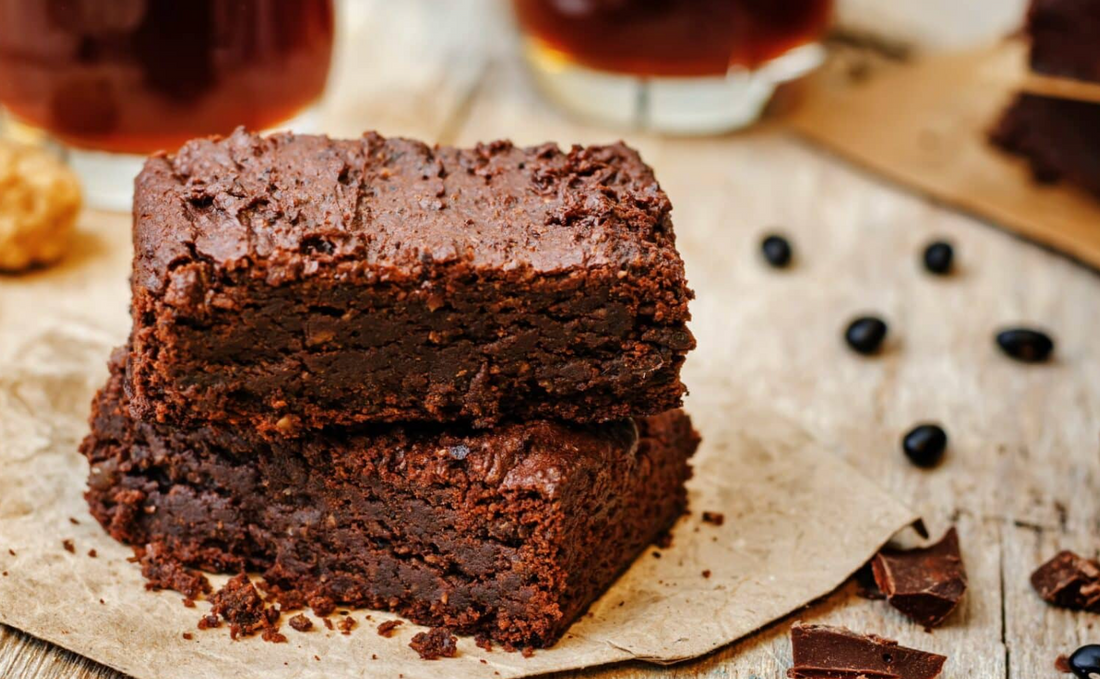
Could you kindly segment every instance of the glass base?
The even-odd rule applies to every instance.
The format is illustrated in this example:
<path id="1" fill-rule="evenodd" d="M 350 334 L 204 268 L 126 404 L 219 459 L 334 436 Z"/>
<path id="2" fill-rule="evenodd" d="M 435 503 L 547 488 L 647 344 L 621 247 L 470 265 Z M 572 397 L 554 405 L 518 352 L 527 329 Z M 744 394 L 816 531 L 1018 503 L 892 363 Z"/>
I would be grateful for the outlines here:
<path id="1" fill-rule="evenodd" d="M 812 44 L 796 48 L 754 70 L 735 68 L 722 77 L 646 77 L 595 70 L 576 64 L 557 51 L 547 48 L 536 39 L 528 38 L 525 45 L 525 56 L 539 86 L 548 98 L 572 113 L 604 124 L 678 135 L 711 135 L 740 129 L 758 120 L 779 84 L 801 77 L 819 66 L 824 58 L 824 50 L 820 45 Z"/>
<path id="2" fill-rule="evenodd" d="M 112 211 L 129 212 L 132 206 L 134 179 L 143 167 L 147 156 L 96 151 L 68 146 L 50 137 L 48 132 L 26 125 L 7 116 L 3 119 L 2 136 L 23 143 L 46 147 L 55 152 L 68 163 L 80 179 L 86 205 L 93 208 Z M 309 133 L 318 131 L 319 117 L 315 109 L 308 109 L 296 117 L 263 132 L 269 132 L 290 130 L 299 133 Z"/>

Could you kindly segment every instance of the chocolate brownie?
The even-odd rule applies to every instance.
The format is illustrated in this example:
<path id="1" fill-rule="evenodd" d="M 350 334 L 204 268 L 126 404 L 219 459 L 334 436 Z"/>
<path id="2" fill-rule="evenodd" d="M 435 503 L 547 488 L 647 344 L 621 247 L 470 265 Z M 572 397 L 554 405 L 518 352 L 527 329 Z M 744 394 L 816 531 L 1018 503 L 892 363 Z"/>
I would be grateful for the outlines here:
<path id="1" fill-rule="evenodd" d="M 115 539 L 134 544 L 156 543 L 186 566 L 226 572 L 258 571 L 277 588 L 302 592 L 307 599 L 393 610 L 417 622 L 490 637 L 505 643 L 540 646 L 552 643 L 685 508 L 689 463 L 699 439 L 682 410 L 634 420 L 582 425 L 543 421 L 505 424 L 489 429 L 463 429 L 453 425 L 383 425 L 321 430 L 307 437 L 265 439 L 247 427 L 213 424 L 192 429 L 131 419 L 122 388 L 122 352 L 116 352 L 111 379 L 93 403 L 92 430 L 80 448 L 92 466 L 86 496 L 93 514 Z"/>
<path id="2" fill-rule="evenodd" d="M 523 149 L 502 141 L 465 150 L 370 134 L 354 141 L 284 134 L 263 138 L 239 130 L 227 138 L 188 142 L 176 155 L 151 158 L 135 182 L 131 409 L 139 418 L 181 422 L 227 421 L 278 435 L 334 424 L 406 421 L 468 421 L 486 427 L 504 418 L 603 421 L 658 413 L 679 406 L 684 389 L 678 372 L 695 340 L 687 328 L 689 291 L 675 243 L 668 199 L 636 152 L 621 144 L 561 150 L 552 144 Z"/>
<path id="3" fill-rule="evenodd" d="M 990 136 L 996 145 L 1028 159 L 1036 182 L 1055 183 L 1064 180 L 1100 196 L 1100 104 L 1022 94 L 1018 97 L 1005 112 Z"/>
<path id="4" fill-rule="evenodd" d="M 1026 30 L 1031 40 L 1030 64 L 1034 71 L 1048 75 L 1100 82 L 1100 4 L 1094 0 L 1032 0 L 1028 14 Z"/>

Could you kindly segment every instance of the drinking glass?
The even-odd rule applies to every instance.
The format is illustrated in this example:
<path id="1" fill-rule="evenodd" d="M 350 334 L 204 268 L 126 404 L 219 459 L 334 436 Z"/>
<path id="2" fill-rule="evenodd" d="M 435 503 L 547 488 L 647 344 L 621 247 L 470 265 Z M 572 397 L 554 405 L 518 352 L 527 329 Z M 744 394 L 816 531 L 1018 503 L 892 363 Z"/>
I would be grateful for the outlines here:
<path id="1" fill-rule="evenodd" d="M 514 12 L 523 37 L 524 54 L 541 88 L 554 100 L 573 112 L 608 123 L 672 133 L 707 134 L 734 130 L 757 120 L 777 85 L 805 74 L 820 64 L 824 53 L 818 42 L 831 20 L 833 0 L 513 0 Z"/>
<path id="2" fill-rule="evenodd" d="M 145 155 L 158 150 L 174 150 L 192 136 L 229 133 L 239 124 L 255 130 L 300 125 L 323 93 L 331 58 L 334 31 L 333 0 L 0 0 L 0 105 L 5 109 L 4 134 L 21 140 L 56 145 L 81 177 L 90 203 L 104 207 L 125 208 L 129 205 L 132 181 Z"/>

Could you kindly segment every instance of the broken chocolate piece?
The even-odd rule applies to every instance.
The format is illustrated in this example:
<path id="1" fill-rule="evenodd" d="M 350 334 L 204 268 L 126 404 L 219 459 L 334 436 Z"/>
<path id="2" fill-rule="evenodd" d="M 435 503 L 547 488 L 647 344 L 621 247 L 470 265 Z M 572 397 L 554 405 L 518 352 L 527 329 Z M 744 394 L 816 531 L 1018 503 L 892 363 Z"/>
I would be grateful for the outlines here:
<path id="1" fill-rule="evenodd" d="M 884 549 L 873 558 L 872 565 L 875 581 L 892 606 L 913 620 L 928 627 L 933 627 L 941 623 L 957 606 L 967 588 L 967 577 L 959 549 L 957 531 L 952 527 L 939 542 L 928 547 L 906 550 Z"/>
<path id="2" fill-rule="evenodd" d="M 862 635 L 840 627 L 795 623 L 791 629 L 793 664 L 787 675 L 792 679 L 856 679 L 862 677 L 869 679 L 933 679 L 941 674 L 946 657 L 898 645 L 895 641 L 872 635 Z"/>
<path id="3" fill-rule="evenodd" d="M 1030 578 L 1033 587 L 1044 601 L 1057 606 L 1077 610 L 1100 612 L 1100 562 L 1081 557 L 1070 551 L 1062 551 L 1035 571 Z"/>

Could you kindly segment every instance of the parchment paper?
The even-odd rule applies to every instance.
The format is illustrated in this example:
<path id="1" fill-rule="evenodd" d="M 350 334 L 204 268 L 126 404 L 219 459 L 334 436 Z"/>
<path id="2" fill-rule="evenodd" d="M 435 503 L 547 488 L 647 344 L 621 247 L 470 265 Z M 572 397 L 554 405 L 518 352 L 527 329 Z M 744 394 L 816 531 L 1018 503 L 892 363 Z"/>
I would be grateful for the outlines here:
<path id="1" fill-rule="evenodd" d="M 670 663 L 704 654 L 750 633 L 836 588 L 894 534 L 917 517 L 801 431 L 758 404 L 738 403 L 723 380 L 707 381 L 706 374 L 729 375 L 726 353 L 715 350 L 729 331 L 718 314 L 697 325 L 700 344 L 688 407 L 704 437 L 691 487 L 692 512 L 675 527 L 672 546 L 658 560 L 646 552 L 558 645 L 527 658 L 498 648 L 488 653 L 461 637 L 457 659 L 421 661 L 407 643 L 420 628 L 405 623 L 391 639 L 377 635 L 375 625 L 394 616 L 370 611 L 352 612 L 359 625 L 348 637 L 318 626 L 304 635 L 282 625 L 290 643 L 270 645 L 255 637 L 233 642 L 224 628 L 202 632 L 195 625 L 209 604 L 186 609 L 175 592 L 146 593 L 137 565 L 126 562 L 131 550 L 110 540 L 88 515 L 81 496 L 87 469 L 75 448 L 85 432 L 90 395 L 105 380 L 108 349 L 122 341 L 128 329 L 129 222 L 126 217 L 92 213 L 83 218 L 77 252 L 59 268 L 19 278 L 0 278 L 0 572 L 0 621 L 143 679 L 377 676 L 425 679 L 495 676 L 516 677 L 633 659 Z M 723 290 L 699 291 L 698 308 L 721 308 Z M 725 525 L 718 527 L 700 521 L 702 510 L 724 512 Z M 61 546 L 67 538 L 75 544 L 73 554 Z"/>
<path id="2" fill-rule="evenodd" d="M 826 70 L 807 89 L 803 102 L 792 110 L 787 120 L 795 129 L 811 139 L 888 178 L 991 221 L 1022 236 L 1061 251 L 1094 267 L 1100 267 L 1100 199 L 1066 183 L 1048 185 L 1035 183 L 1025 160 L 997 149 L 988 143 L 988 132 L 1017 91 L 1029 91 L 1052 96 L 1100 100 L 1100 87 L 1028 73 L 1025 43 L 1008 41 L 974 51 L 926 56 L 872 73 L 867 79 L 854 79 Z"/>

